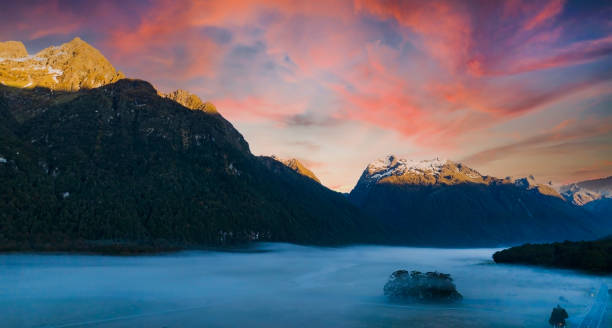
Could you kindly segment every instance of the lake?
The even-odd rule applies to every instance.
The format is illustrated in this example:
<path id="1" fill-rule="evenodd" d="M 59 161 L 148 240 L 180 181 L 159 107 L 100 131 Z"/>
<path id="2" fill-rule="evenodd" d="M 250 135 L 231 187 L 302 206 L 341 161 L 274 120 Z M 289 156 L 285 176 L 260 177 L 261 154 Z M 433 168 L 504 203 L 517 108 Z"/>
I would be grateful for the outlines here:
<path id="1" fill-rule="evenodd" d="M 318 327 L 545 327 L 552 308 L 558 304 L 566 308 L 572 320 L 577 320 L 588 311 L 601 284 L 612 286 L 612 278 L 588 275 L 566 270 L 546 269 L 524 266 L 494 264 L 490 257 L 497 249 L 447 249 L 371 246 L 356 246 L 337 248 L 325 248 L 269 243 L 241 252 L 190 251 L 159 255 L 126 257 L 60 254 L 0 254 L 0 327 Z M 464 296 L 463 302 L 453 305 L 400 305 L 389 303 L 382 295 L 383 286 L 392 272 L 402 268 L 407 270 L 438 271 L 452 274 L 458 291 Z"/>

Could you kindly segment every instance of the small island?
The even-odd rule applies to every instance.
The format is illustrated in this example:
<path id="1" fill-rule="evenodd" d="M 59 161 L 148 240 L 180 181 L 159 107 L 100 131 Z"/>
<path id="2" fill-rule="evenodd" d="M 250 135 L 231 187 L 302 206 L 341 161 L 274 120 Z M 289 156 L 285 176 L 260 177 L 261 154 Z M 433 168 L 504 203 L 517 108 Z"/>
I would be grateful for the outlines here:
<path id="1" fill-rule="evenodd" d="M 437 302 L 448 303 L 457 302 L 462 300 L 462 295 L 457 291 L 450 274 L 435 272 L 422 273 L 417 271 L 396 270 L 390 277 L 384 288 L 384 295 L 394 302 Z"/>
<path id="2" fill-rule="evenodd" d="M 599 273 L 601 274 L 612 273 L 612 235 L 599 240 L 572 242 L 568 241 L 546 244 L 526 244 L 510 248 L 494 253 L 493 258 L 496 263 L 504 263 L 536 265 L 559 268 L 575 269 L 593 273 Z"/>

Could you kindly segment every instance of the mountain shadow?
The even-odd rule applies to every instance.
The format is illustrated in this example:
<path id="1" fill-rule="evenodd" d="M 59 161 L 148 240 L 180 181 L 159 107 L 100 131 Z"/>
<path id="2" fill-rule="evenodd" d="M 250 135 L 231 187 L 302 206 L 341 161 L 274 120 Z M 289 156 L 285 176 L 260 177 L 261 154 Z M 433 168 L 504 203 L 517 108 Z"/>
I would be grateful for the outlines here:
<path id="1" fill-rule="evenodd" d="M 130 243 L 179 247 L 214 245 L 257 240 L 321 244 L 382 241 L 382 228 L 342 196 L 276 162 L 253 156 L 241 134 L 216 111 L 190 109 L 160 94 L 146 81 L 124 79 L 95 89 L 82 89 L 77 92 L 60 92 L 38 87 L 30 90 L 0 86 L 0 190 L 0 244 L 4 250 L 27 249 L 70 250 L 95 248 L 94 243 Z"/>

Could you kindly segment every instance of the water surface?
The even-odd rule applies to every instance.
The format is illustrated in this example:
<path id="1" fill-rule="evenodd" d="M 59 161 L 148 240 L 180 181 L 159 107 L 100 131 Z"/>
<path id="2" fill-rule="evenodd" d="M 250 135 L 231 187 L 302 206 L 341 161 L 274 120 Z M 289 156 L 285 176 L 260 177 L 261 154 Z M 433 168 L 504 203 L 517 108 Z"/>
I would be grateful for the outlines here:
<path id="1" fill-rule="evenodd" d="M 571 271 L 509 265 L 497 265 L 491 262 L 492 249 L 446 249 L 362 246 L 338 248 L 322 248 L 280 244 L 262 244 L 256 247 L 259 252 L 184 252 L 152 256 L 122 257 L 79 255 L 44 255 L 20 254 L 0 255 L 0 315 L 2 327 L 368 327 L 546 327 L 551 308 L 559 304 L 565 308 L 575 321 L 587 311 L 602 281 L 612 286 L 611 277 L 591 276 Z M 436 270 L 451 274 L 464 301 L 456 305 L 397 305 L 388 303 L 382 295 L 382 288 L 391 273 L 400 268 L 409 270 L 432 271 Z"/>

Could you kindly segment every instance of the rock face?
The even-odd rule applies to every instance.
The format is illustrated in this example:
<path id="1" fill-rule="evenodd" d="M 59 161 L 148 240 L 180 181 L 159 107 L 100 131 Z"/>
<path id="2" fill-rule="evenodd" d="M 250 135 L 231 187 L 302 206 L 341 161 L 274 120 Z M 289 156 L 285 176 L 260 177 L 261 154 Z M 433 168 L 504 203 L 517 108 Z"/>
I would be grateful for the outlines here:
<path id="1" fill-rule="evenodd" d="M 208 102 L 204 102 L 197 96 L 187 91 L 180 89 L 174 91 L 167 94 L 161 94 L 162 96 L 175 101 L 184 106 L 193 110 L 200 110 L 209 113 L 217 113 L 217 109 L 212 103 Z"/>
<path id="2" fill-rule="evenodd" d="M 397 243 L 436 246 L 489 246 L 530 241 L 544 241 L 592 239 L 608 234 L 612 229 L 610 222 L 594 216 L 584 209 L 568 203 L 544 185 L 539 185 L 531 178 L 513 180 L 509 178 L 501 179 L 483 175 L 463 164 L 441 159 L 415 161 L 389 156 L 371 163 L 367 166 L 354 189 L 350 192 L 349 199 L 371 216 L 378 218 Z"/>
<path id="3" fill-rule="evenodd" d="M 122 73 L 117 71 L 100 52 L 79 38 L 75 38 L 71 41 L 60 46 L 51 46 L 30 57 L 21 42 L 10 41 L 0 44 L 0 61 L 0 83 L 7 86 L 22 88 L 44 87 L 52 90 L 71 91 L 94 88 L 115 82 L 124 77 Z"/>
<path id="4" fill-rule="evenodd" d="M 7 41 L 5 42 L 0 42 L 0 58 L 5 59 L 20 58 L 28 56 L 26 49 L 23 43 L 18 41 Z"/>
<path id="5" fill-rule="evenodd" d="M 284 160 L 279 158 L 275 156 L 270 157 L 282 163 L 289 168 L 296 172 L 317 182 L 317 183 L 321 183 L 317 176 L 310 170 L 305 166 L 298 160 L 294 158 Z"/>
<path id="6" fill-rule="evenodd" d="M 398 270 L 393 273 L 384 287 L 384 295 L 393 301 L 400 302 L 456 302 L 461 301 L 463 297 L 457 290 L 450 275 L 448 274 L 433 272 L 422 273 L 417 271 Z"/>
<path id="7" fill-rule="evenodd" d="M 533 190 L 543 195 L 553 196 L 558 198 L 563 199 L 559 192 L 553 188 L 550 182 L 547 184 L 543 184 L 537 183 L 535 177 L 532 175 L 526 176 L 528 177 L 519 178 L 514 181 L 514 184 L 519 187 L 529 190 Z"/>

